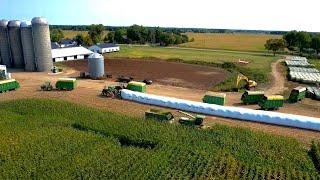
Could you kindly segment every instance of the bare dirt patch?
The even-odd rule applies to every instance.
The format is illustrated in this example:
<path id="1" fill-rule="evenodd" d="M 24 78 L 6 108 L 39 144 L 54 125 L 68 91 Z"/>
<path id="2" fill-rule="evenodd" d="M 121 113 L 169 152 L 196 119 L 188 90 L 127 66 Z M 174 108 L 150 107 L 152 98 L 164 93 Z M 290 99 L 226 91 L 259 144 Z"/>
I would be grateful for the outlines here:
<path id="1" fill-rule="evenodd" d="M 208 89 L 219 83 L 223 81 L 228 77 L 229 74 L 230 73 L 220 68 L 197 65 L 173 62 L 169 62 L 161 60 L 146 60 L 117 58 L 115 59 L 105 59 L 105 70 L 108 74 L 112 74 L 114 78 L 120 75 L 131 76 L 138 80 L 149 79 L 160 84 L 167 85 L 197 89 Z M 69 61 L 62 63 L 65 65 L 79 71 L 88 71 L 87 66 L 87 60 L 81 60 L 79 61 Z"/>

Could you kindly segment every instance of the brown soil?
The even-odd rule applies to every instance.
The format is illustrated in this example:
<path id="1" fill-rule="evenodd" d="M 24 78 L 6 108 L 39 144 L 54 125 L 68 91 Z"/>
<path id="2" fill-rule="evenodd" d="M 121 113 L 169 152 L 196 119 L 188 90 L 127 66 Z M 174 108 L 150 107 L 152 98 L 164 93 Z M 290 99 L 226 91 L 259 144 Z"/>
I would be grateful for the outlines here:
<path id="1" fill-rule="evenodd" d="M 108 111 L 112 111 L 136 117 L 143 117 L 145 111 L 152 107 L 152 106 L 121 100 L 104 98 L 100 96 L 101 89 L 106 85 L 116 84 L 114 81 L 107 80 L 78 80 L 78 88 L 72 91 L 58 91 L 44 92 L 39 90 L 40 85 L 46 81 L 50 81 L 54 84 L 58 77 L 72 77 L 78 75 L 79 71 L 69 70 L 68 71 L 57 75 L 51 75 L 46 73 L 24 72 L 15 72 L 11 75 L 20 82 L 21 88 L 15 91 L 0 94 L 0 101 L 9 100 L 28 98 L 40 98 L 59 99 L 88 106 L 94 107 Z M 254 130 L 262 131 L 267 133 L 286 136 L 295 138 L 308 145 L 314 139 L 320 139 L 320 132 L 305 130 L 294 128 L 250 122 L 210 116 L 206 120 L 204 125 L 209 125 L 222 124 L 231 126 L 248 127 Z M 148 93 L 168 96 L 187 99 L 197 101 L 201 101 L 205 90 L 177 87 L 155 83 L 147 88 Z M 320 112 L 320 101 L 305 100 L 304 101 L 296 104 L 286 104 L 285 107 L 279 110 L 282 112 L 320 117 L 319 110 Z M 239 106 L 243 106 L 240 102 L 241 93 L 227 93 L 227 105 Z M 258 106 L 251 105 L 244 107 L 258 109 Z"/>
<path id="2" fill-rule="evenodd" d="M 115 59 L 105 59 L 105 70 L 107 74 L 112 74 L 115 79 L 118 75 L 131 76 L 138 80 L 150 79 L 154 82 L 165 85 L 169 85 L 181 87 L 186 87 L 196 89 L 208 89 L 221 82 L 225 80 L 228 76 L 229 72 L 219 68 L 197 65 L 188 64 L 173 62 L 169 62 L 161 60 L 146 60 L 117 58 Z M 81 60 L 79 61 L 69 61 L 62 63 L 79 71 L 88 71 L 87 64 L 87 60 Z"/>

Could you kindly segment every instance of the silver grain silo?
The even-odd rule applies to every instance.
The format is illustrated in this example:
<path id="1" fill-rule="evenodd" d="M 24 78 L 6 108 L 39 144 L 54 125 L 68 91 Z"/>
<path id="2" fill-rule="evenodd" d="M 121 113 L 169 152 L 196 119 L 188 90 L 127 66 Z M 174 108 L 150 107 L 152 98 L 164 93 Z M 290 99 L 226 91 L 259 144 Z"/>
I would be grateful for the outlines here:
<path id="1" fill-rule="evenodd" d="M 41 17 L 36 17 L 32 19 L 32 31 L 34 47 L 34 51 L 36 66 L 37 71 L 50 71 L 53 66 L 52 56 L 51 49 L 51 43 L 50 38 L 49 25 L 46 19 Z"/>
<path id="2" fill-rule="evenodd" d="M 22 48 L 21 40 L 20 25 L 21 22 L 17 20 L 13 20 L 8 22 L 8 30 L 10 46 L 11 51 L 12 61 L 13 67 L 20 68 L 24 68 L 24 62 Z"/>
<path id="3" fill-rule="evenodd" d="M 10 46 L 9 42 L 8 29 L 7 24 L 8 26 L 8 21 L 6 20 L 0 20 L 0 52 L 2 63 L 2 64 L 8 66 L 6 67 L 11 67 L 11 59 Z"/>
<path id="4" fill-rule="evenodd" d="M 104 59 L 102 55 L 97 53 L 94 53 L 90 55 L 88 59 L 88 64 L 89 74 L 92 79 L 96 79 L 100 78 L 104 76 Z"/>
<path id="5" fill-rule="evenodd" d="M 20 28 L 21 32 L 21 40 L 23 52 L 23 54 L 25 65 L 25 70 L 28 71 L 34 71 L 36 70 L 35 65 L 34 48 L 33 44 L 32 31 L 31 22 L 29 21 L 23 21 L 25 22 L 21 22 Z"/>

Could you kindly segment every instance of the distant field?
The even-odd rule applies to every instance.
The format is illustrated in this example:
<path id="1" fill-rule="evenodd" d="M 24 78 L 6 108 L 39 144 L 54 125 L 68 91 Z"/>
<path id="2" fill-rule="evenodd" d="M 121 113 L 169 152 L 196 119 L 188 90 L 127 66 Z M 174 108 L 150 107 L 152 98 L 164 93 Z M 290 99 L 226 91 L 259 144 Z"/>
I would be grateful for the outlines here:
<path id="1" fill-rule="evenodd" d="M 65 38 L 72 39 L 78 34 L 80 34 L 84 35 L 84 36 L 88 34 L 88 32 L 86 31 L 77 31 L 67 30 L 63 30 L 63 31 Z M 107 31 L 104 31 L 102 38 L 103 37 L 106 35 L 107 35 Z"/>
<path id="2" fill-rule="evenodd" d="M 267 39 L 274 38 L 281 38 L 281 36 L 277 35 L 255 34 L 250 34 L 238 33 L 234 34 L 228 33 L 186 33 L 189 37 L 189 39 L 194 38 L 195 41 L 179 45 L 181 47 L 203 48 L 208 49 L 232 50 L 239 51 L 265 51 L 264 46 L 265 43 Z"/>
<path id="3" fill-rule="evenodd" d="M 0 179 L 298 179 L 320 179 L 319 175 L 311 158 L 308 154 L 310 147 L 305 147 L 295 139 L 255 132 L 246 129 L 216 125 L 207 130 L 200 130 L 179 125 L 158 122 L 141 118 L 134 118 L 127 116 L 61 101 L 29 99 L 30 100 L 17 100 L 0 103 Z"/>

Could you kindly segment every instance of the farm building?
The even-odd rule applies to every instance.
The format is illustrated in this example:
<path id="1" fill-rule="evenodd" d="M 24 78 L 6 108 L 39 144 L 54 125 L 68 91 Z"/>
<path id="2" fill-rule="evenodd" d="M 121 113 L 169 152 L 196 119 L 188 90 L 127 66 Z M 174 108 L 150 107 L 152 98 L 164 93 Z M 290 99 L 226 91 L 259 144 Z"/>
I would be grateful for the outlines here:
<path id="1" fill-rule="evenodd" d="M 120 48 L 119 46 L 112 43 L 102 43 L 100 44 L 94 45 L 90 47 L 89 46 L 89 50 L 90 50 L 94 52 L 102 54 L 105 53 L 113 52 L 117 52 L 121 49 Z"/>
<path id="2" fill-rule="evenodd" d="M 60 47 L 74 47 L 78 45 L 76 41 L 68 39 L 63 39 L 62 41 L 61 39 Z"/>
<path id="3" fill-rule="evenodd" d="M 89 55 L 93 53 L 93 52 L 83 47 L 68 47 L 64 48 L 52 49 L 52 58 L 53 62 L 59 62 L 63 61 L 72 60 L 87 59 Z"/>
<path id="4" fill-rule="evenodd" d="M 60 48 L 60 45 L 56 42 L 51 42 L 51 49 L 55 49 Z"/>

